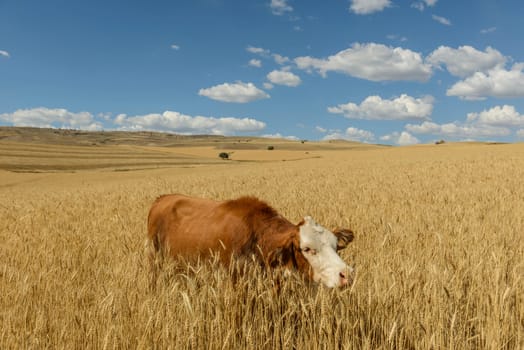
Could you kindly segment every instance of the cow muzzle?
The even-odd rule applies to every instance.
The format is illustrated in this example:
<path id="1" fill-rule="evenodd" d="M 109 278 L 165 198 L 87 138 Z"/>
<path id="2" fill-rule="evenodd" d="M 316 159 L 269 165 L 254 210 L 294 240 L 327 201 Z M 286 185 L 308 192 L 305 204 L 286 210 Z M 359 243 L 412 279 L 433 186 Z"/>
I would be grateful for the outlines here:
<path id="1" fill-rule="evenodd" d="M 349 267 L 338 273 L 340 274 L 339 275 L 339 282 L 338 286 L 343 288 L 344 287 L 348 287 L 352 285 L 354 281 L 354 269 L 350 267 Z"/>

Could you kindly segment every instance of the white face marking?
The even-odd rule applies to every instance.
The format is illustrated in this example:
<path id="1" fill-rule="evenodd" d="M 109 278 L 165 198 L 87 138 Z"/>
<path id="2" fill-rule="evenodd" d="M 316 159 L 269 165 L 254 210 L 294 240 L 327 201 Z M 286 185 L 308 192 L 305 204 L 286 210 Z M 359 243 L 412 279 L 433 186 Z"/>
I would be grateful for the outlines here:
<path id="1" fill-rule="evenodd" d="M 333 233 L 317 223 L 309 216 L 307 216 L 303 225 L 300 226 L 300 248 L 304 256 L 311 266 L 313 271 L 313 278 L 316 282 L 320 282 L 330 288 L 339 286 L 347 282 L 348 275 L 353 271 L 340 257 L 337 253 L 337 238 Z"/>

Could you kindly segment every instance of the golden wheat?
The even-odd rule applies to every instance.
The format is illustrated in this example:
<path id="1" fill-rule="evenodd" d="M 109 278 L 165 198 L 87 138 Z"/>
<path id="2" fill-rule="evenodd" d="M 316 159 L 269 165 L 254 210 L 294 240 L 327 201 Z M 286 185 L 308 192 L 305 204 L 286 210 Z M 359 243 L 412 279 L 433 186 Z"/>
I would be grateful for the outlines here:
<path id="1" fill-rule="evenodd" d="M 0 349 L 158 348 L 179 349 L 285 348 L 312 349 L 341 348 L 370 349 L 478 349 L 523 349 L 524 343 L 524 145 L 444 145 L 353 151 L 324 151 L 319 158 L 286 162 L 207 165 L 191 169 L 177 168 L 124 172 L 82 172 L 71 174 L 24 174 L 0 173 Z M 207 260 L 195 265 L 171 262 L 162 268 L 156 289 L 149 288 L 149 270 L 144 245 L 147 210 L 157 195 L 174 192 L 219 199 L 251 194 L 266 200 L 295 223 L 308 213 L 327 227 L 348 226 L 356 231 L 356 239 L 341 256 L 357 268 L 357 280 L 350 289 L 336 290 L 308 286 L 294 276 L 285 282 L 279 294 L 273 292 L 272 281 L 254 266 L 239 280 L 233 281 L 228 271 Z"/>

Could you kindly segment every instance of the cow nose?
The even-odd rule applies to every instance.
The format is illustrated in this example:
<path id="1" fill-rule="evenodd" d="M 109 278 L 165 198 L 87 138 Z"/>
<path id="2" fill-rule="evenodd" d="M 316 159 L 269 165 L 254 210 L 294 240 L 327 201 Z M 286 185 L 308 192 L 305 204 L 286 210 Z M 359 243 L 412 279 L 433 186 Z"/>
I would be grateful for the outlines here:
<path id="1" fill-rule="evenodd" d="M 347 277 L 347 273 L 345 272 L 340 272 L 339 275 L 339 279 L 340 277 L 339 283 L 341 287 L 348 285 L 349 281 Z"/>

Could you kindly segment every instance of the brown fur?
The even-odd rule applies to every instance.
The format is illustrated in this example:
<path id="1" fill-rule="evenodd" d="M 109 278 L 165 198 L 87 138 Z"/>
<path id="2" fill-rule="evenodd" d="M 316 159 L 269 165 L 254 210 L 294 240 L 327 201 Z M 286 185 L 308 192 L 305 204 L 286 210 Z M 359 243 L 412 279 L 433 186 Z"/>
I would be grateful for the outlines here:
<path id="1" fill-rule="evenodd" d="M 282 266 L 296 268 L 307 276 L 311 275 L 309 265 L 301 253 L 299 247 L 299 225 L 295 225 L 280 215 L 266 203 L 254 197 L 242 197 L 234 200 L 218 201 L 190 197 L 178 194 L 160 196 L 153 204 L 150 210 L 148 220 L 148 236 L 157 252 L 166 248 L 173 257 L 193 258 L 197 257 L 206 258 L 218 253 L 220 260 L 227 267 L 233 257 L 254 257 L 262 265 L 266 267 L 273 267 Z"/>

